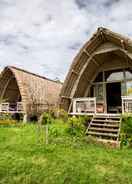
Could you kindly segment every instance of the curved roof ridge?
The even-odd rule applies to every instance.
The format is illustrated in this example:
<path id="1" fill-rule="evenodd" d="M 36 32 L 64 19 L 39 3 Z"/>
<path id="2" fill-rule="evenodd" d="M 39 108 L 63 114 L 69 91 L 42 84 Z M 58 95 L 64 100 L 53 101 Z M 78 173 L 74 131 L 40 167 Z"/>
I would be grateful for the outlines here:
<path id="1" fill-rule="evenodd" d="M 52 81 L 50 82 L 60 83 L 61 85 L 61 82 L 56 81 L 52 79 L 50 79 L 46 77 L 42 76 L 38 74 L 36 74 L 32 72 L 28 71 L 24 69 L 13 66 L 6 66 L 6 68 L 18 70 L 22 72 L 26 73 L 30 75 L 37 76 L 35 77 L 41 78 L 45 80 Z"/>
<path id="2" fill-rule="evenodd" d="M 126 35 L 124 36 L 123 34 L 112 31 L 110 29 L 103 27 L 99 27 L 97 30 L 97 32 L 103 32 L 105 34 L 113 34 L 113 37 L 115 35 L 116 36 L 121 38 L 119 39 L 131 40 L 132 41 L 132 39 L 131 39 L 127 36 Z"/>

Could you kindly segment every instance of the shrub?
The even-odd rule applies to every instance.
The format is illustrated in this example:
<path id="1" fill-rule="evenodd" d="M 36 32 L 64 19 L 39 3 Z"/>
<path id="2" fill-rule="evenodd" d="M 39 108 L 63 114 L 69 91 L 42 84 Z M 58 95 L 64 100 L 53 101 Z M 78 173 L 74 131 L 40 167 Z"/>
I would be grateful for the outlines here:
<path id="1" fill-rule="evenodd" d="M 132 147 L 132 116 L 128 115 L 126 115 L 122 117 L 122 121 L 121 132 L 121 145 L 126 145 Z"/>
<path id="2" fill-rule="evenodd" d="M 65 110 L 61 109 L 59 111 L 59 118 L 63 120 L 65 123 L 68 119 L 68 114 Z"/>
<path id="3" fill-rule="evenodd" d="M 42 125 L 51 124 L 53 121 L 53 119 L 50 113 L 46 112 L 45 112 L 41 115 L 41 119 L 40 122 Z"/>
<path id="4" fill-rule="evenodd" d="M 88 127 L 89 124 L 92 118 L 93 117 L 87 116 L 79 116 L 80 121 L 83 125 L 84 124 L 85 127 Z"/>
<path id="5" fill-rule="evenodd" d="M 66 134 L 66 126 L 67 128 L 66 124 L 62 123 L 63 124 L 59 123 L 55 123 L 57 124 L 52 124 L 52 126 L 49 126 L 49 134 L 54 137 L 63 136 L 67 135 Z"/>
<path id="6" fill-rule="evenodd" d="M 0 116 L 0 125 L 3 126 L 7 126 L 16 125 L 17 123 L 17 121 L 12 119 L 12 118 L 11 114 L 6 113 L 2 113 Z"/>
<path id="7" fill-rule="evenodd" d="M 12 120 L 12 118 L 11 114 L 6 113 L 2 113 L 1 115 L 0 113 L 0 120 Z"/>
<path id="8" fill-rule="evenodd" d="M 0 125 L 4 126 L 8 126 L 17 125 L 17 121 L 13 120 L 5 119 L 7 120 L 0 120 Z"/>
<path id="9" fill-rule="evenodd" d="M 84 135 L 85 132 L 84 119 L 83 119 L 79 117 L 78 118 L 74 116 L 72 118 L 71 116 L 68 120 L 68 125 L 67 132 L 71 135 L 76 136 L 80 136 Z"/>
<path id="10" fill-rule="evenodd" d="M 65 110 L 57 108 L 55 108 L 49 111 L 52 113 L 52 117 L 61 119 L 62 120 L 65 122 L 68 120 L 68 114 Z"/>

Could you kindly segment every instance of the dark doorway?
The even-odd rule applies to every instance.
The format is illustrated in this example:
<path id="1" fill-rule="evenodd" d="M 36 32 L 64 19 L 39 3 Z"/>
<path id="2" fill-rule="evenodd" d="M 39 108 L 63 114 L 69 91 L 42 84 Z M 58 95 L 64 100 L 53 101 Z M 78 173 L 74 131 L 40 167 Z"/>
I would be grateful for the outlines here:
<path id="1" fill-rule="evenodd" d="M 106 86 L 107 102 L 107 112 L 110 113 L 120 113 L 121 111 L 121 83 L 119 82 L 115 82 L 117 83 L 108 83 Z"/>

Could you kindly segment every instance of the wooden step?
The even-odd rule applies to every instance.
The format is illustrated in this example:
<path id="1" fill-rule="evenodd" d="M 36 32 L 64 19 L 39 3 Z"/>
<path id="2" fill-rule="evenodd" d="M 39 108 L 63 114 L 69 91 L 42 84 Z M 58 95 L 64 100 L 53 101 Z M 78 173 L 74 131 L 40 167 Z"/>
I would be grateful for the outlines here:
<path id="1" fill-rule="evenodd" d="M 118 124 L 114 124 L 100 123 L 91 123 L 91 126 L 104 127 L 117 128 L 119 128 L 119 125 Z"/>
<path id="2" fill-rule="evenodd" d="M 89 135 L 90 135 L 97 138 L 97 139 L 110 141 L 111 140 L 119 142 L 118 140 L 119 136 L 120 117 L 121 116 L 100 115 L 95 115 L 91 121 L 87 129 L 86 134 Z"/>
<path id="3" fill-rule="evenodd" d="M 101 136 L 102 137 L 103 136 L 108 137 L 117 138 L 119 136 L 116 134 L 106 133 L 102 133 L 98 132 L 88 131 L 87 134 L 90 135 L 97 136 Z"/>
<path id="4" fill-rule="evenodd" d="M 98 119 L 111 120 L 120 120 L 120 118 L 118 117 L 108 117 L 110 118 L 104 117 L 94 117 L 94 119 Z"/>
<path id="5" fill-rule="evenodd" d="M 104 128 L 99 128 L 91 127 L 90 126 L 89 131 L 93 130 L 91 131 L 95 131 L 98 132 L 96 131 L 103 132 L 110 132 L 113 133 L 111 132 L 115 133 L 113 132 L 118 133 L 118 129 Z"/>
<path id="6" fill-rule="evenodd" d="M 121 121 L 113 120 L 107 120 L 97 119 L 93 119 L 92 122 L 99 122 L 112 123 L 119 123 Z"/>

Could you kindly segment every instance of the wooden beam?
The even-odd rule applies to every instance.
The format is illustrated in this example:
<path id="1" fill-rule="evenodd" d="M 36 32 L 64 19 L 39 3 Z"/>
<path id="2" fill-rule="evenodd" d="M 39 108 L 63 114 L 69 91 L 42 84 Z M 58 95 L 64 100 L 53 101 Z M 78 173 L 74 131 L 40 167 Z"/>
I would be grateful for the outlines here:
<path id="1" fill-rule="evenodd" d="M 96 59 L 92 57 L 92 61 L 99 67 L 100 66 L 96 60 L 94 60 Z"/>
<path id="2" fill-rule="evenodd" d="M 6 83 L 3 90 L 1 95 L 1 99 L 3 99 L 5 93 L 8 86 L 10 82 L 10 81 L 15 77 L 13 76 L 9 78 Z"/>
<path id="3" fill-rule="evenodd" d="M 126 46 L 124 40 L 120 39 L 122 40 L 120 40 L 121 44 L 122 47 L 124 51 L 125 49 L 124 54 L 124 58 L 125 57 L 127 64 L 127 68 L 128 66 L 129 61 L 128 58 L 127 53 L 125 53 L 126 52 L 127 52 Z"/>
<path id="4" fill-rule="evenodd" d="M 94 60 L 96 59 L 92 57 L 92 61 L 98 66 L 100 66 L 96 60 Z M 87 53 L 88 58 L 89 57 L 91 56 L 85 48 L 84 50 L 83 50 L 86 55 Z"/>
<path id="5" fill-rule="evenodd" d="M 98 72 L 94 74 L 92 79 L 89 84 L 91 85 L 89 86 L 88 87 L 85 92 L 84 96 L 86 97 L 87 96 L 91 86 L 95 83 L 92 82 L 96 79 L 96 77 L 98 74 Z M 94 95 L 95 97 L 95 94 Z"/>
<path id="6" fill-rule="evenodd" d="M 19 89 L 12 88 L 8 88 L 9 91 L 19 91 Z"/>
<path id="7" fill-rule="evenodd" d="M 101 39 L 104 41 L 106 40 L 105 35 L 103 31 L 103 29 L 100 30 Z"/>
<path id="8" fill-rule="evenodd" d="M 72 108 L 73 102 L 73 101 L 72 99 L 68 110 L 68 114 L 69 114 Z"/>
<path id="9" fill-rule="evenodd" d="M 104 48 L 103 50 L 95 51 L 95 55 L 103 54 L 108 53 L 119 50 L 121 48 L 119 47 L 116 47 L 112 48 Z"/>
<path id="10" fill-rule="evenodd" d="M 84 49 L 83 51 L 89 58 L 90 56 L 90 55 L 86 49 Z"/>
<path id="11" fill-rule="evenodd" d="M 61 96 L 61 98 L 66 99 L 71 99 L 71 97 L 65 96 Z"/>
<path id="12" fill-rule="evenodd" d="M 76 71 L 72 69 L 72 73 L 77 74 L 75 75 L 79 75 L 80 74 Z"/>
<path id="13" fill-rule="evenodd" d="M 92 84 L 91 80 L 88 80 L 86 73 L 84 73 L 84 76 L 86 80 L 88 83 L 88 84 Z"/>
<path id="14" fill-rule="evenodd" d="M 125 45 L 124 40 L 120 39 L 122 40 L 120 40 L 121 46 L 124 50 L 126 50 L 126 46 Z"/>

